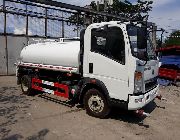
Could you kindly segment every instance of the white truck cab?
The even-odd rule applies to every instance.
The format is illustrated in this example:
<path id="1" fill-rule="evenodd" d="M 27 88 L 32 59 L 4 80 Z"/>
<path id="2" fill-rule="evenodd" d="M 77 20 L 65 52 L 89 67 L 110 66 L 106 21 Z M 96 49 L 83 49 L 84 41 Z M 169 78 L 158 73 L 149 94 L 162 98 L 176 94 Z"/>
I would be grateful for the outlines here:
<path id="1" fill-rule="evenodd" d="M 28 46 L 23 49 L 20 58 L 21 61 L 18 63 L 17 70 L 18 83 L 21 84 L 23 93 L 28 94 L 37 93 L 34 91 L 37 91 L 49 93 L 64 97 L 74 102 L 83 104 L 88 114 L 96 117 L 103 118 L 108 115 L 112 106 L 117 105 L 127 109 L 128 110 L 137 110 L 143 107 L 151 101 L 157 96 L 159 87 L 157 82 L 158 70 L 158 60 L 152 48 L 152 43 L 147 31 L 148 27 L 140 23 L 135 23 L 115 21 L 105 22 L 92 24 L 82 31 L 81 34 L 80 41 L 74 40 L 64 42 L 46 43 L 44 44 L 40 43 Z"/>
<path id="2" fill-rule="evenodd" d="M 157 94 L 158 86 L 157 82 L 158 70 L 158 61 L 155 55 L 148 58 L 146 51 L 146 46 L 142 46 L 139 49 L 138 46 L 143 44 L 138 44 L 138 30 L 141 31 L 141 27 L 113 21 L 113 22 L 104 23 L 98 24 L 100 23 L 93 24 L 88 27 L 85 33 L 84 54 L 83 76 L 97 79 L 103 82 L 108 90 L 110 98 L 117 99 L 123 101 L 128 101 L 128 109 L 132 110 L 141 108 L 154 99 Z M 139 38 L 146 38 L 142 32 Z"/>

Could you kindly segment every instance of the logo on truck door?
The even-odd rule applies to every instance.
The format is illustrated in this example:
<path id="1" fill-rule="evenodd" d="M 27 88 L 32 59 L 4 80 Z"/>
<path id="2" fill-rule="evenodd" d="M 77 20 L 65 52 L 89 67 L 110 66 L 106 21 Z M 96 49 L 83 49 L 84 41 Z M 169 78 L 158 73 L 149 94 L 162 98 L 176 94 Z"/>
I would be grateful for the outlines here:
<path id="1" fill-rule="evenodd" d="M 97 41 L 97 45 L 101 46 L 105 46 L 106 44 L 106 38 L 100 37 L 96 37 Z"/>

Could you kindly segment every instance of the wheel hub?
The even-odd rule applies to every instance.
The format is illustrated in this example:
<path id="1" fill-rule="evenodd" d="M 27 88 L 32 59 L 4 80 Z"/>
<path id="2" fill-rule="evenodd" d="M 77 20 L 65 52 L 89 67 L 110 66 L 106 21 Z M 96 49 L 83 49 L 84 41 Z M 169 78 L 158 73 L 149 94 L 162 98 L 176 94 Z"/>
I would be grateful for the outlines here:
<path id="1" fill-rule="evenodd" d="M 92 95 L 90 99 L 89 97 L 88 104 L 90 108 L 93 112 L 102 112 L 102 111 L 104 107 L 104 103 L 101 97 L 100 97 L 96 95 L 97 96 L 94 95 L 93 97 Z"/>

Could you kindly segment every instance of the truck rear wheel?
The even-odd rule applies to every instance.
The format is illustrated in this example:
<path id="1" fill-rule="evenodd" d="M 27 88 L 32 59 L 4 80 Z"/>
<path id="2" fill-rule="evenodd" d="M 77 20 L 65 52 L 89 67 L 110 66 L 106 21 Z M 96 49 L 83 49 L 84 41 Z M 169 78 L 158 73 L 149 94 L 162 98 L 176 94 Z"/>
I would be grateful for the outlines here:
<path id="1" fill-rule="evenodd" d="M 180 87 L 180 81 L 176 81 L 176 86 L 179 87 Z"/>
<path id="2" fill-rule="evenodd" d="M 104 118 L 108 116 L 106 115 L 108 115 L 110 111 L 110 107 L 109 107 L 107 102 L 104 96 L 99 90 L 95 89 L 91 89 L 87 91 L 84 98 L 84 106 L 88 115 L 100 118 Z"/>
<path id="3" fill-rule="evenodd" d="M 29 76 L 25 75 L 21 77 L 21 89 L 23 93 L 24 94 L 30 96 L 28 95 L 32 95 L 33 89 L 31 87 L 31 78 Z"/>

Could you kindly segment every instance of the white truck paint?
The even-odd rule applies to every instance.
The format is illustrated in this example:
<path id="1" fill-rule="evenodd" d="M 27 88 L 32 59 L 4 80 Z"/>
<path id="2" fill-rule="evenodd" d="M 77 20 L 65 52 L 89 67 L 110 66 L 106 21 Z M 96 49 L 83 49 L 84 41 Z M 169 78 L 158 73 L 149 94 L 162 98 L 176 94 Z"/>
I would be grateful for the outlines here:
<path id="1" fill-rule="evenodd" d="M 78 97 L 78 102 L 81 102 L 81 96 L 88 114 L 102 118 L 108 114 L 112 101 L 125 104 L 126 109 L 131 110 L 136 110 L 141 108 L 150 102 L 157 96 L 159 87 L 157 83 L 158 67 L 158 61 L 155 56 L 151 59 L 152 56 L 148 56 L 145 51 L 148 48 L 141 45 L 139 48 L 138 43 L 143 43 L 143 40 L 138 40 L 138 32 L 142 27 L 137 26 L 137 24 L 123 23 L 117 21 L 96 23 L 89 26 L 83 35 L 83 40 L 79 41 L 39 43 L 27 46 L 22 51 L 20 56 L 21 60 L 18 66 L 17 75 L 21 84 L 31 88 L 31 85 L 26 85 L 28 83 L 32 84 L 31 79 L 39 83 L 32 86 L 34 87 L 39 84 L 43 84 L 42 80 L 57 82 L 50 85 L 60 88 L 64 84 L 67 91 L 67 85 L 70 89 L 68 97 Z M 74 73 L 68 69 L 64 71 L 60 68 L 55 72 L 53 68 L 58 66 L 76 68 L 78 69 Z M 50 68 L 43 67 L 44 70 L 42 72 L 42 65 L 50 65 Z M 36 89 L 41 90 L 41 87 L 36 87 Z M 27 76 L 27 74 L 31 73 L 31 77 Z M 54 92 L 51 90 L 54 95 L 58 92 Z M 25 93 L 29 93 L 29 91 L 23 91 Z M 31 65 L 23 65 L 26 63 Z M 65 72 L 67 72 L 67 78 Z M 26 82 L 23 82 L 24 78 Z M 47 89 L 42 91 L 49 90 Z M 46 77 L 46 79 L 42 78 Z"/>
<path id="2" fill-rule="evenodd" d="M 24 47 L 22 51 L 21 50 L 20 59 L 25 63 L 33 63 L 38 64 L 49 65 L 71 67 L 79 67 L 79 60 L 80 42 L 78 41 L 72 41 L 70 42 L 54 42 L 40 43 L 34 44 Z"/>

